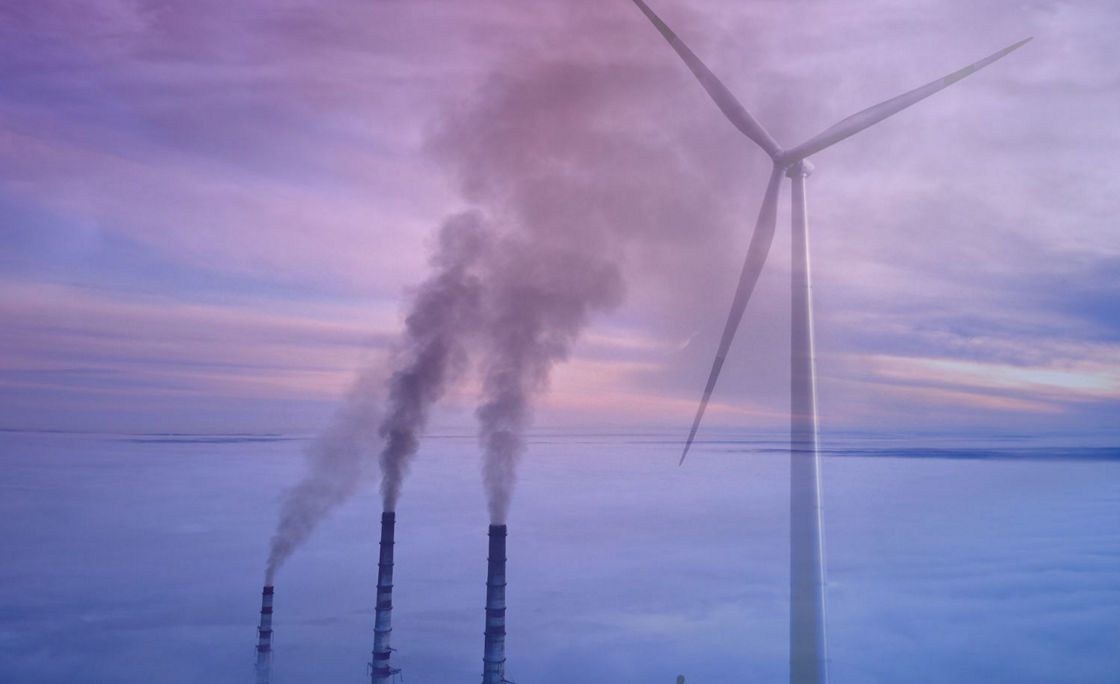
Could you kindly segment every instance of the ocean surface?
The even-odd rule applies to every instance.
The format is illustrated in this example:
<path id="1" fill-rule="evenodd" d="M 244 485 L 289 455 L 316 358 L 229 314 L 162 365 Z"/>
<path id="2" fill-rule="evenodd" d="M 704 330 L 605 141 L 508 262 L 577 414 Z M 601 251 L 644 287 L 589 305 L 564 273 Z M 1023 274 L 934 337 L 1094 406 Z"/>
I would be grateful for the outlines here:
<path id="1" fill-rule="evenodd" d="M 826 439 L 823 465 L 830 671 L 832 684 L 875 682 L 1120 682 L 1120 447 L 1078 447 L 1023 438 L 980 444 L 912 437 Z M 535 434 L 523 462 L 509 522 L 507 677 L 519 684 L 673 684 L 683 674 L 688 684 L 781 682 L 787 678 L 788 600 L 788 468 L 781 440 L 722 433 L 699 445 L 679 468 L 679 434 Z M 251 683 L 263 568 L 282 493 L 301 478 L 306 439 L 281 435 L 134 435 L 0 432 L 0 683 Z M 394 660 L 408 684 L 480 682 L 488 525 L 474 437 L 447 435 L 427 439 L 406 483 L 398 514 L 393 625 Z M 280 571 L 276 584 L 273 683 L 368 682 L 380 504 L 373 482 L 338 509 Z"/>

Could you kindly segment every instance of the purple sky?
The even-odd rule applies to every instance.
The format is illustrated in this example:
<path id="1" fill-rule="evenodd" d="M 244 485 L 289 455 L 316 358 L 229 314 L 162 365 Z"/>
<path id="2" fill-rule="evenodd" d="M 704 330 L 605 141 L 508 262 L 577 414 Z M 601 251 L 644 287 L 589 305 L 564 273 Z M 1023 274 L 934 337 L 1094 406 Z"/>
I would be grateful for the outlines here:
<path id="1" fill-rule="evenodd" d="M 473 207 L 508 223 L 532 215 L 536 231 L 598 245 L 622 268 L 626 294 L 620 306 L 594 315 L 568 362 L 556 368 L 536 423 L 551 425 L 687 427 L 713 354 L 768 172 L 768 159 L 725 121 L 666 44 L 628 0 L 586 2 L 378 0 L 0 2 L 0 428 L 312 431 L 321 425 L 358 370 L 383 360 L 400 331 L 407 288 L 423 281 L 435 232 L 448 215 Z M 1028 35 L 1027 47 L 914 108 L 816 156 L 810 195 L 822 427 L 831 430 L 1101 431 L 1110 428 L 1120 402 L 1120 249 L 1115 222 L 1120 160 L 1120 17 L 1111 2 L 852 1 L 660 2 L 653 5 L 782 144 L 790 147 L 859 109 L 933 79 Z M 788 395 L 788 188 L 775 244 L 709 410 L 708 425 L 781 427 Z M 478 379 L 451 392 L 437 426 L 470 426 Z"/>

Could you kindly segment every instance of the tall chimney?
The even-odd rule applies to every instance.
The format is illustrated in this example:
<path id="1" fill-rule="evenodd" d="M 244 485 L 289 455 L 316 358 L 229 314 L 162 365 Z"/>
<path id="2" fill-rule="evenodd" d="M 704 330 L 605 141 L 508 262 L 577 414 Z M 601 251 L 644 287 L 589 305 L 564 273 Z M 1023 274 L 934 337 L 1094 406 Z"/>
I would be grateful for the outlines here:
<path id="1" fill-rule="evenodd" d="M 270 677 L 273 601 L 274 588 L 271 584 L 263 587 L 260 623 L 258 630 L 259 638 L 257 649 L 256 672 L 256 684 L 268 684 Z"/>
<path id="2" fill-rule="evenodd" d="M 382 515 L 380 548 L 374 636 L 373 659 L 371 665 L 371 684 L 390 684 L 393 675 L 400 671 L 390 666 L 390 647 L 393 571 L 393 561 L 395 530 L 395 512 L 385 511 Z"/>
<path id="3" fill-rule="evenodd" d="M 488 565 L 483 684 L 503 684 L 505 680 L 505 629 L 506 545 L 507 525 L 489 525 L 489 552 Z"/>

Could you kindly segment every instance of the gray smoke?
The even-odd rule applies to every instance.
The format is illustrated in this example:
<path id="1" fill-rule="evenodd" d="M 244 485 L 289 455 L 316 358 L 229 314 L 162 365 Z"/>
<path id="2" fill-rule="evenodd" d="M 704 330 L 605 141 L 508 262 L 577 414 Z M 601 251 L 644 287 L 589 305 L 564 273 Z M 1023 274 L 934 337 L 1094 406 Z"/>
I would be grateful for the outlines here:
<path id="1" fill-rule="evenodd" d="M 307 450 L 308 469 L 302 481 L 285 494 L 277 530 L 272 539 L 265 581 L 270 585 L 278 568 L 309 535 L 323 518 L 355 492 L 367 475 L 379 444 L 384 510 L 394 510 L 405 471 L 419 444 L 419 435 L 426 423 L 431 405 L 441 397 L 449 383 L 460 375 L 465 363 L 464 344 L 478 323 L 478 279 L 472 270 L 486 253 L 490 237 L 478 213 L 468 212 L 449 217 L 442 227 L 431 263 L 434 273 L 416 290 L 407 316 L 405 333 L 392 363 L 387 395 L 383 400 L 386 372 L 378 368 L 363 373 L 330 426 L 316 437 Z"/>
<path id="2" fill-rule="evenodd" d="M 351 390 L 345 404 L 338 410 L 331 425 L 317 436 L 305 451 L 307 471 L 303 479 L 284 495 L 277 529 L 272 538 L 266 571 L 265 585 L 273 585 L 276 571 L 298 546 L 304 542 L 322 519 L 352 494 L 368 474 L 378 439 L 375 428 L 380 411 L 380 390 L 384 383 L 380 371 L 371 369 L 361 374 Z"/>
<path id="3" fill-rule="evenodd" d="M 431 264 L 435 272 L 416 291 L 389 387 L 386 414 L 378 429 L 385 442 L 380 458 L 384 510 L 395 511 L 403 478 L 416 452 L 432 406 L 465 371 L 470 351 L 478 352 L 483 375 L 482 400 L 477 412 L 491 520 L 496 525 L 505 521 L 518 457 L 524 449 L 524 436 L 532 415 L 532 397 L 545 388 L 553 364 L 568 357 L 572 346 L 593 310 L 606 308 L 621 301 L 621 279 L 617 265 L 592 243 L 578 246 L 569 239 L 527 239 L 518 223 L 512 231 L 500 232 L 477 211 L 456 215 L 444 223 Z"/>
<path id="4" fill-rule="evenodd" d="M 519 458 L 525 450 L 535 398 L 547 387 L 554 364 L 568 359 L 580 335 L 594 315 L 616 308 L 623 300 L 623 272 L 629 258 L 631 279 L 656 279 L 655 288 L 673 288 L 664 275 L 701 282 L 709 277 L 714 259 L 706 239 L 725 231 L 735 195 L 726 191 L 733 174 L 711 177 L 728 166 L 727 146 L 705 126 L 693 127 L 692 112 L 681 113 L 663 86 L 680 83 L 669 61 L 652 65 L 624 49 L 614 50 L 624 35 L 644 36 L 641 17 L 588 4 L 558 11 L 564 16 L 553 42 L 535 43 L 523 54 L 509 55 L 469 100 L 447 114 L 431 138 L 431 150 L 456 173 L 462 195 L 489 218 L 495 237 L 480 273 L 481 316 L 477 338 L 482 394 L 476 413 L 491 524 L 506 523 Z M 694 146 L 682 150 L 666 143 L 668 129 Z"/>
<path id="5" fill-rule="evenodd" d="M 479 421 L 479 441 L 484 453 L 483 470 L 491 524 L 505 524 L 515 477 L 515 466 L 525 447 L 525 433 L 531 422 L 533 397 L 546 387 L 553 364 L 566 359 L 592 311 L 606 309 L 622 301 L 622 280 L 617 266 L 596 253 L 581 250 L 569 245 L 546 244 L 520 239 L 508 239 L 503 242 L 489 273 L 486 295 L 489 308 L 484 336 L 485 354 L 483 361 L 484 380 L 482 401 L 476 413 Z"/>
<path id="6" fill-rule="evenodd" d="M 311 447 L 309 476 L 287 496 L 269 564 L 270 572 L 308 535 L 320 518 L 353 492 L 379 447 L 384 510 L 395 510 L 402 479 L 416 451 L 432 406 L 475 360 L 483 382 L 477 415 L 491 522 L 505 522 L 519 458 L 532 420 L 534 398 L 547 387 L 553 364 L 566 359 L 593 314 L 610 310 L 621 302 L 624 279 L 637 284 L 638 307 L 656 302 L 671 339 L 693 334 L 697 308 L 713 308 L 704 320 L 719 318 L 726 304 L 702 293 L 729 291 L 740 254 L 728 249 L 731 234 L 756 207 L 735 190 L 740 185 L 754 186 L 736 134 L 697 92 L 689 74 L 666 54 L 661 40 L 629 3 L 575 3 L 553 7 L 561 20 L 536 36 L 525 50 L 511 49 L 469 99 L 446 109 L 430 135 L 430 152 L 455 175 L 462 196 L 475 210 L 448 218 L 439 233 L 430 276 L 415 292 L 403 337 L 388 373 L 389 383 L 365 382 L 332 428 Z M 762 182 L 767 168 L 761 155 L 754 180 Z M 385 414 L 376 411 L 387 388 Z"/>
<path id="7" fill-rule="evenodd" d="M 406 330 L 389 388 L 387 411 L 378 432 L 386 440 L 380 458 L 382 478 L 381 488 L 384 511 L 395 511 L 403 478 L 419 447 L 419 436 L 427 422 L 431 406 L 442 397 L 449 383 L 460 377 L 466 364 L 466 342 L 477 329 L 480 319 L 480 279 L 477 270 L 487 253 L 492 238 L 479 213 L 472 212 L 456 215 L 447 220 L 439 234 L 438 244 L 431 263 L 435 273 L 418 289 L 406 322 Z"/>
<path id="8" fill-rule="evenodd" d="M 529 60 L 523 72 L 495 76 L 464 109 L 449 116 L 433 141 L 433 149 L 459 171 L 462 194 L 497 218 L 494 246 L 482 272 L 482 324 L 478 339 L 482 394 L 476 414 L 491 524 L 505 524 L 519 458 L 526 448 L 526 433 L 532 422 L 534 398 L 547 387 L 553 365 L 566 359 L 593 313 L 609 310 L 621 302 L 623 291 L 621 267 L 628 231 L 640 231 L 627 207 L 598 187 L 603 161 L 628 143 L 625 136 L 612 139 L 609 129 L 596 130 L 593 121 L 619 102 L 605 89 L 633 73 L 590 64 Z"/>

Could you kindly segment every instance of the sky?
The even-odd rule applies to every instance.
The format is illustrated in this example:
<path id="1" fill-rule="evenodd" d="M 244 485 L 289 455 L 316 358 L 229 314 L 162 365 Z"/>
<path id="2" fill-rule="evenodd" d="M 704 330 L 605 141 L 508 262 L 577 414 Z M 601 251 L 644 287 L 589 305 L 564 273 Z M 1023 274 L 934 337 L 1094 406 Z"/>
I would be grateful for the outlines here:
<path id="1" fill-rule="evenodd" d="M 768 173 L 767 157 L 727 123 L 654 29 L 629 2 L 330 0 L 0 2 L 0 429 L 311 432 L 322 426 L 361 371 L 389 363 L 442 224 L 463 211 L 477 211 L 509 233 L 546 245 L 579 246 L 618 271 L 619 292 L 594 306 L 567 357 L 554 368 L 535 415 L 538 426 L 687 428 L 714 352 Z M 786 148 L 860 109 L 943 75 L 1029 35 L 1027 46 L 932 98 L 818 155 L 808 184 L 822 430 L 1099 434 L 1109 432 L 1120 401 L 1120 243 L 1114 221 L 1120 189 L 1119 15 L 1109 2 L 874 2 L 663 0 L 652 5 Z M 708 412 L 707 425 L 776 429 L 785 424 L 788 398 L 788 188 L 782 198 L 777 239 Z M 481 381 L 470 373 L 444 397 L 434 428 L 471 426 Z"/>

